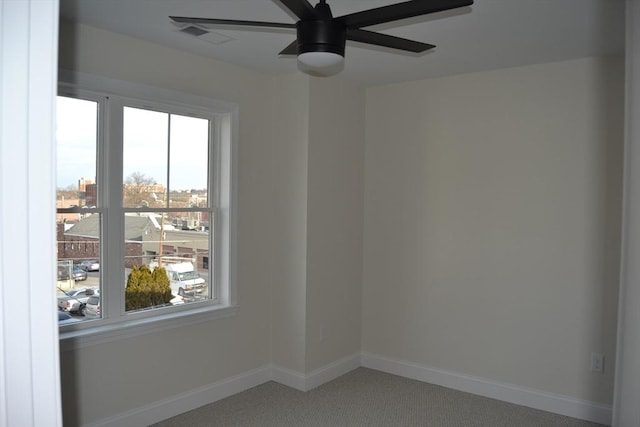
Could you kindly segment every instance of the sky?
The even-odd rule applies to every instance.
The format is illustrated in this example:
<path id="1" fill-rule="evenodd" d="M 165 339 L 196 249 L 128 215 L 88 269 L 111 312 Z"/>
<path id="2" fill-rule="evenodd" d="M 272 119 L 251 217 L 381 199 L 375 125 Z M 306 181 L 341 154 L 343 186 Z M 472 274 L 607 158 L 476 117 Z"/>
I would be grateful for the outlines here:
<path id="1" fill-rule="evenodd" d="M 123 179 L 135 172 L 141 173 L 172 190 L 206 189 L 207 172 L 208 120 L 204 119 L 129 107 L 124 108 L 123 150 Z M 77 187 L 77 181 L 81 178 L 94 180 L 96 176 L 96 168 L 97 102 L 63 97 L 58 97 L 57 108 L 57 127 L 56 131 L 57 145 L 57 188 Z M 167 158 L 170 158 L 169 169 L 170 179 L 167 183 Z"/>

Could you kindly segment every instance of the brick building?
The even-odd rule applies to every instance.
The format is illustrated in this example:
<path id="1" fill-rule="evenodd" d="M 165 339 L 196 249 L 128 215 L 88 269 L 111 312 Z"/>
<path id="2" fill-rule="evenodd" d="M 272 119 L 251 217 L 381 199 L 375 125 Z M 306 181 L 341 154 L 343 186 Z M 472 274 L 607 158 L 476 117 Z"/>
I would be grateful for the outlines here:
<path id="1" fill-rule="evenodd" d="M 171 224 L 160 225 L 160 216 L 150 215 L 125 215 L 125 268 L 131 268 L 135 265 L 147 264 L 160 255 L 160 246 L 162 246 L 162 256 L 181 256 L 195 259 L 198 270 L 205 270 L 209 268 L 209 253 L 208 249 L 209 235 L 208 231 L 195 231 L 178 229 Z M 86 259 L 100 259 L 99 232 L 99 214 L 92 214 L 84 217 L 65 232 L 63 223 L 57 223 L 58 261 L 71 260 L 76 263 Z"/>

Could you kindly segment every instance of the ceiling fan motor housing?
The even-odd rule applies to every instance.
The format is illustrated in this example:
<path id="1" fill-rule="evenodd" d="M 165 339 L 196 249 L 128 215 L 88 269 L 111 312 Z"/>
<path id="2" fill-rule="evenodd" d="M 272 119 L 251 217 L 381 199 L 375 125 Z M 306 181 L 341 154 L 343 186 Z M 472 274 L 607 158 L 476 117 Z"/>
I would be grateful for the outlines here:
<path id="1" fill-rule="evenodd" d="M 328 52 L 337 54 L 344 57 L 346 40 L 346 28 L 344 24 L 335 21 L 319 20 L 305 21 L 301 20 L 297 24 L 298 55 L 310 52 Z"/>

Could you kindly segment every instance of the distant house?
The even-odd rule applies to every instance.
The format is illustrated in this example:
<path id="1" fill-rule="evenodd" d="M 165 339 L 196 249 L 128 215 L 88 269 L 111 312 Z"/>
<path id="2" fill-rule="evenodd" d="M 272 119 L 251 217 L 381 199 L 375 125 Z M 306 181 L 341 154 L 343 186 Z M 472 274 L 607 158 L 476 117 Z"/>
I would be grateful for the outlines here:
<path id="1" fill-rule="evenodd" d="M 69 259 L 79 261 L 83 259 L 100 258 L 99 236 L 100 216 L 95 214 L 84 217 L 65 232 L 59 229 L 58 236 L 58 260 Z M 125 216 L 125 241 L 126 253 L 125 266 L 130 268 L 135 264 L 139 265 L 143 262 L 142 237 L 147 229 L 154 226 L 152 222 L 147 216 Z"/>

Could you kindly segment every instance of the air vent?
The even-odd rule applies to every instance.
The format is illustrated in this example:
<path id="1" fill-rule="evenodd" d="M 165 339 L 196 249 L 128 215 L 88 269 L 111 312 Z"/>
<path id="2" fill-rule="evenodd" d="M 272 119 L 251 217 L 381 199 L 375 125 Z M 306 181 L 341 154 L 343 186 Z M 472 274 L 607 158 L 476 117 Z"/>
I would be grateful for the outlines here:
<path id="1" fill-rule="evenodd" d="M 214 32 L 204 27 L 193 25 L 188 25 L 181 28 L 178 31 L 191 36 L 196 37 L 201 40 L 214 44 L 221 44 L 232 40 L 232 38 L 222 34 Z"/>
<path id="2" fill-rule="evenodd" d="M 181 29 L 179 30 L 182 32 L 195 36 L 200 36 L 207 33 L 207 31 L 198 27 L 192 26 L 188 26 Z"/>

